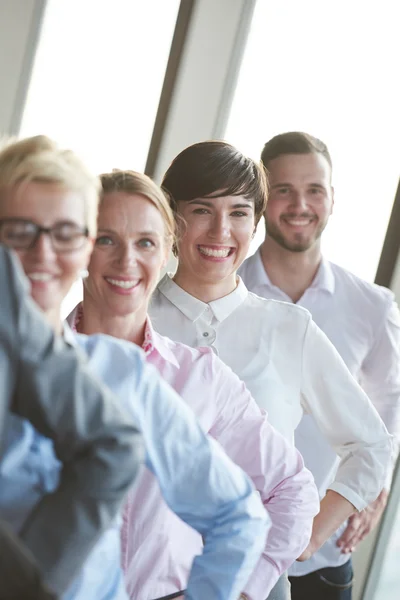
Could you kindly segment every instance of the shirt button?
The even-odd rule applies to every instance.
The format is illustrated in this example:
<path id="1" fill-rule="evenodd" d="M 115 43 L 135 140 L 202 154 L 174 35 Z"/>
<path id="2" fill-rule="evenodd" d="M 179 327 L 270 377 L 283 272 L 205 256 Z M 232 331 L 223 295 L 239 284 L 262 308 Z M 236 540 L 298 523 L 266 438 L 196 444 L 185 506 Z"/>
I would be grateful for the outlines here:
<path id="1" fill-rule="evenodd" d="M 203 337 L 208 337 L 209 335 L 209 333 L 208 332 L 204 332 L 203 335 Z"/>

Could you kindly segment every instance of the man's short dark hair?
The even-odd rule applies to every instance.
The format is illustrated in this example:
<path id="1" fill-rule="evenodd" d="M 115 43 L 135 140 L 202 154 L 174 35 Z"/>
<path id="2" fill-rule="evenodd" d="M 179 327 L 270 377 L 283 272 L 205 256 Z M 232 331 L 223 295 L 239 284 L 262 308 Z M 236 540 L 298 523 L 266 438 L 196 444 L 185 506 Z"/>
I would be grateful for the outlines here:
<path id="1" fill-rule="evenodd" d="M 290 154 L 306 154 L 315 153 L 322 154 L 332 169 L 332 160 L 326 144 L 319 139 L 309 134 L 302 132 L 288 132 L 277 135 L 269 140 L 264 146 L 261 156 L 261 161 L 267 169 L 270 162 L 279 157 Z"/>

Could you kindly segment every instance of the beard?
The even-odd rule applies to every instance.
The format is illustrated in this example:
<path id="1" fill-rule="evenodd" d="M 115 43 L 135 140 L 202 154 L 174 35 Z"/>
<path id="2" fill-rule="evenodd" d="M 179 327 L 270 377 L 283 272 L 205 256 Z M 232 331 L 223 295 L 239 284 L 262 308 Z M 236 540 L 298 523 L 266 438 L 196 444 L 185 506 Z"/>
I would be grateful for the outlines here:
<path id="1" fill-rule="evenodd" d="M 301 232 L 295 233 L 292 239 L 288 239 L 282 232 L 277 225 L 271 223 L 265 218 L 266 233 L 270 237 L 283 248 L 291 252 L 299 253 L 307 251 L 319 240 L 326 226 L 327 222 L 320 223 L 313 233 L 307 236 Z"/>

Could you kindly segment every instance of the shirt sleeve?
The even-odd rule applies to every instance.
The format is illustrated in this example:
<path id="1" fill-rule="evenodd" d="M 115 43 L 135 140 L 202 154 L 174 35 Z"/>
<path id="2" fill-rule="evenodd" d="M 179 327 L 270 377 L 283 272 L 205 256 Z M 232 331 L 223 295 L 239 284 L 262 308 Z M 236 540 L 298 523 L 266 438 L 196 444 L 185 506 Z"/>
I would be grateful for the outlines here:
<path id="1" fill-rule="evenodd" d="M 361 385 L 374 405 L 390 433 L 394 436 L 395 444 L 395 456 L 397 456 L 400 442 L 400 315 L 398 307 L 391 296 L 382 321 L 382 325 L 371 349 L 363 363 Z M 386 482 L 386 487 L 390 487 L 391 471 Z"/>
<path id="2" fill-rule="evenodd" d="M 143 434 L 147 450 L 149 467 L 157 477 L 163 497 L 173 512 L 202 535 L 204 540 L 203 553 L 194 559 L 185 596 L 188 600 L 220 600 L 237 600 L 258 560 L 264 545 L 269 525 L 268 517 L 251 482 L 238 466 L 233 464 L 216 442 L 204 434 L 193 413 L 167 384 L 161 380 L 153 367 L 147 364 L 146 377 L 142 377 L 135 395 L 142 400 L 135 406 L 135 414 Z"/>
<path id="3" fill-rule="evenodd" d="M 265 600 L 281 574 L 297 559 L 307 546 L 311 536 L 313 519 L 319 510 L 319 497 L 312 475 L 304 466 L 300 452 L 269 424 L 267 416 L 258 406 L 245 386 L 230 369 L 222 364 L 217 366 L 220 376 L 218 386 L 218 416 L 210 432 L 219 442 L 232 460 L 242 468 L 252 478 L 271 521 L 271 527 L 262 556 L 244 591 L 251 600 Z"/>
<path id="4" fill-rule="evenodd" d="M 44 496 L 34 509 L 25 523 L 20 536 L 44 573 L 47 584 L 59 593 L 68 588 L 102 531 L 110 525 L 120 507 L 124 495 L 133 481 L 142 458 L 142 443 L 131 417 L 105 388 L 92 377 L 74 349 L 56 337 L 28 296 L 18 266 L 9 261 L 8 284 L 13 293 L 16 321 L 10 332 L 18 342 L 14 346 L 17 374 L 11 410 L 31 422 L 40 433 L 53 440 L 56 454 L 63 464 L 59 486 L 54 493 Z"/>
<path id="5" fill-rule="evenodd" d="M 317 425 L 340 459 L 340 463 L 335 480 L 329 487 L 347 499 L 360 511 L 378 496 L 383 487 L 386 475 L 392 461 L 392 441 L 383 422 L 369 399 L 353 377 L 333 345 L 310 317 L 304 335 L 302 366 L 302 399 L 305 410 L 312 415 Z"/>

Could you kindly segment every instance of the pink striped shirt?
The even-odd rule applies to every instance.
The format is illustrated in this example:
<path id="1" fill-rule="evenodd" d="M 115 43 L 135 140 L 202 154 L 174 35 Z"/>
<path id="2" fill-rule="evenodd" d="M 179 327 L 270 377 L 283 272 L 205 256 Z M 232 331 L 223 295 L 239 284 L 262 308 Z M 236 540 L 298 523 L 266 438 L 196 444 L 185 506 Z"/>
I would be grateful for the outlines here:
<path id="1" fill-rule="evenodd" d="M 311 534 L 312 520 L 319 509 L 318 495 L 311 474 L 305 468 L 300 454 L 268 422 L 266 416 L 257 405 L 243 383 L 209 348 L 191 348 L 155 333 L 149 319 L 146 324 L 145 345 L 147 360 L 155 366 L 163 377 L 192 408 L 204 430 L 219 441 L 229 456 L 250 475 L 271 518 L 272 526 L 265 549 L 258 566 L 244 591 L 251 600 L 265 600 L 278 578 L 301 553 L 307 545 Z M 200 535 L 180 520 L 168 507 L 162 498 L 156 478 L 144 466 L 133 490 L 129 493 L 123 514 L 123 525 L 121 533 L 123 565 L 128 593 L 132 600 L 150 600 L 185 589 L 193 560 L 202 552 L 202 540 Z M 72 321 L 82 315 L 78 308 Z M 183 481 L 181 486 L 190 485 L 190 481 Z"/>

